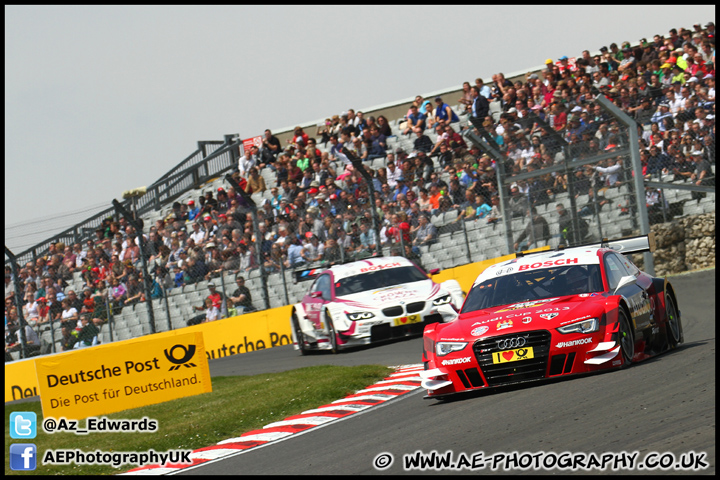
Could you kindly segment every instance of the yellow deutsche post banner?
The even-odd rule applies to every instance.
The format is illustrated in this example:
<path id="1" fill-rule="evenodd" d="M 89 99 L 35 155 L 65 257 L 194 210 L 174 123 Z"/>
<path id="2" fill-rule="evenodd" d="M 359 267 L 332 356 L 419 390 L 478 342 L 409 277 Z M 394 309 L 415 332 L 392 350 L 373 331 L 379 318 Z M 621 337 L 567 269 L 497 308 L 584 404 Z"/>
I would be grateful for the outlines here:
<path id="1" fill-rule="evenodd" d="M 36 370 L 34 359 L 19 360 L 14 362 L 5 363 L 5 402 L 29 398 L 38 395 Z"/>
<path id="2" fill-rule="evenodd" d="M 146 338 L 105 346 L 100 356 L 98 350 L 89 348 L 46 357 L 40 357 L 35 360 L 39 393 L 44 417 L 79 419 L 163 402 L 174 399 L 212 391 L 211 379 L 203 341 L 202 333 L 195 332 L 155 338 Z"/>

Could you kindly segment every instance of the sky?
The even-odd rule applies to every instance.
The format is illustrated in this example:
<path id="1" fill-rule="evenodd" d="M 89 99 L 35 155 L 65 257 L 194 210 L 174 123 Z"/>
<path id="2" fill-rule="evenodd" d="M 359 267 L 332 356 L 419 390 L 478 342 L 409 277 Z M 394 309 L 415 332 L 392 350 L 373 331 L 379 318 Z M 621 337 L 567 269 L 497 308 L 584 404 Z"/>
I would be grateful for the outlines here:
<path id="1" fill-rule="evenodd" d="M 224 134 L 239 134 L 242 139 L 262 134 L 265 128 L 276 130 L 321 119 L 351 108 L 359 110 L 445 89 L 460 88 L 462 82 L 542 66 L 546 58 L 579 56 L 584 48 L 594 53 L 602 46 L 667 33 L 672 29 L 715 20 L 715 5 L 587 6 L 222 6 L 23 6 L 5 6 L 5 246 L 17 254 L 107 207 L 126 190 L 149 185 L 196 150 L 198 140 L 222 140 Z"/>

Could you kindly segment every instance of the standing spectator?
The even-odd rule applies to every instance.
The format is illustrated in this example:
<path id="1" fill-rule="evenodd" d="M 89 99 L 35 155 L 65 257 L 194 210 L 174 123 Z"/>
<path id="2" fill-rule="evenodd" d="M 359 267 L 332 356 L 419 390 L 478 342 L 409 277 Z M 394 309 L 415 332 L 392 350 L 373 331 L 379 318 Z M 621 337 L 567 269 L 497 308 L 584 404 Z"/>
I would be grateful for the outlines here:
<path id="1" fill-rule="evenodd" d="M 550 238 L 550 232 L 548 222 L 544 217 L 538 214 L 536 208 L 533 206 L 527 211 L 528 223 L 526 227 L 516 240 L 514 247 L 515 251 L 521 251 L 518 249 L 526 249 L 533 248 L 533 246 L 539 246 L 540 241 L 547 243 Z"/>
<path id="2" fill-rule="evenodd" d="M 488 100 L 484 95 L 481 95 L 476 85 L 471 88 L 471 94 L 473 98 L 471 108 L 471 116 L 481 121 L 487 117 L 489 113 L 489 108 L 490 108 Z"/>
<path id="3" fill-rule="evenodd" d="M 698 186 L 715 186 L 715 181 L 711 168 L 711 166 L 708 160 L 704 159 L 703 154 L 701 150 L 692 151 L 692 156 L 695 163 L 695 171 L 690 177 L 691 181 Z M 698 192 L 692 191 L 692 199 L 698 202 L 707 195 L 705 192 Z"/>
<path id="4" fill-rule="evenodd" d="M 580 231 L 576 233 L 573 225 L 572 217 L 561 202 L 556 205 L 556 210 L 558 214 L 558 218 L 560 235 L 562 239 L 562 243 L 567 246 L 580 244 L 587 234 L 589 229 L 587 222 L 583 218 L 578 218 L 578 222 L 580 229 Z"/>

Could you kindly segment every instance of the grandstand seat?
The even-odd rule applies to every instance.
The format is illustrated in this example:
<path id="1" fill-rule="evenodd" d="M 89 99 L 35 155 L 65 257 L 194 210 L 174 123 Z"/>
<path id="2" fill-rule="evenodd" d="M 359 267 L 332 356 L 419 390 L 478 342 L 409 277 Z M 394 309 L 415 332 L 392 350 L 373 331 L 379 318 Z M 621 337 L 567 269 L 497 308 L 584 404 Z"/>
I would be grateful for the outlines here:
<path id="1" fill-rule="evenodd" d="M 131 338 L 130 330 L 126 328 L 122 328 L 124 329 L 119 329 L 114 331 L 115 340 L 118 341 L 125 340 Z"/>

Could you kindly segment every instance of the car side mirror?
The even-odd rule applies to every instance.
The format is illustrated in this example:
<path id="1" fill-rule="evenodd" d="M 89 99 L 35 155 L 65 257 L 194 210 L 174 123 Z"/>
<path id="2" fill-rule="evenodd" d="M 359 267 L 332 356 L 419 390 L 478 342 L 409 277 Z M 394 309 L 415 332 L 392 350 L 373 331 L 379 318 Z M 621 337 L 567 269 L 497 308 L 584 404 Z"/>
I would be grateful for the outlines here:
<path id="1" fill-rule="evenodd" d="M 432 269 L 428 272 L 431 276 L 440 273 L 440 269 L 438 268 L 434 268 L 436 269 Z"/>
<path id="2" fill-rule="evenodd" d="M 625 276 L 620 279 L 620 280 L 617 287 L 616 288 L 614 293 L 616 293 L 623 287 L 627 285 L 635 282 L 635 280 L 636 280 L 634 276 Z"/>
<path id="3" fill-rule="evenodd" d="M 311 292 L 310 295 L 313 298 L 317 298 L 322 296 L 322 292 L 320 291 L 313 291 L 315 292 Z"/>

